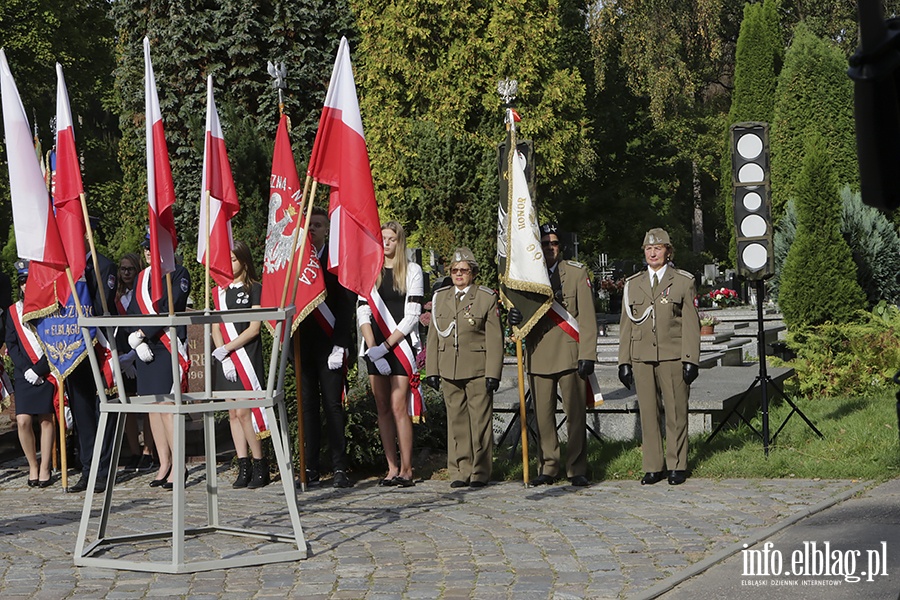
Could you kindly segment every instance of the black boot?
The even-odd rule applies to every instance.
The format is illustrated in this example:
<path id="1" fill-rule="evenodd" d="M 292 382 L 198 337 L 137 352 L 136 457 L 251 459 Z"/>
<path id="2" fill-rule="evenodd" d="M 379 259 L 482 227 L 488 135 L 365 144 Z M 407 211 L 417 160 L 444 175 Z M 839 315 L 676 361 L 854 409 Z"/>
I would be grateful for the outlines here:
<path id="1" fill-rule="evenodd" d="M 251 460 L 248 456 L 243 458 L 238 458 L 238 476 L 232 486 L 234 489 L 247 487 L 251 480 Z"/>
<path id="2" fill-rule="evenodd" d="M 264 458 L 260 459 L 252 459 L 252 477 L 248 485 L 247 484 L 248 489 L 256 489 L 268 485 L 270 482 L 267 460 Z"/>

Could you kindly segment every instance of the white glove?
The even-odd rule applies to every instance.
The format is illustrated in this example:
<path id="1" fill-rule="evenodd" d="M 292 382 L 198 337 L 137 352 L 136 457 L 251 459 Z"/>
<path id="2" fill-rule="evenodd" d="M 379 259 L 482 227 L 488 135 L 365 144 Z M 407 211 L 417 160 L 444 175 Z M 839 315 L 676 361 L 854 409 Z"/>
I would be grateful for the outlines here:
<path id="1" fill-rule="evenodd" d="M 366 351 L 366 355 L 371 361 L 375 362 L 382 358 L 388 354 L 389 350 L 387 346 L 387 342 L 385 342 L 380 345 L 370 348 Z"/>
<path id="2" fill-rule="evenodd" d="M 128 338 L 128 343 L 132 349 L 136 349 L 144 340 L 145 336 L 141 331 L 135 331 L 130 334 Z"/>
<path id="3" fill-rule="evenodd" d="M 31 384 L 37 386 L 42 384 L 45 381 L 32 370 L 34 369 L 27 369 L 24 374 L 25 379 Z"/>
<path id="4" fill-rule="evenodd" d="M 141 342 L 135 349 L 139 358 L 145 363 L 148 363 L 154 360 L 154 355 L 152 351 L 146 342 Z"/>
<path id="5" fill-rule="evenodd" d="M 386 376 L 391 374 L 391 369 L 390 365 L 387 360 L 383 358 L 378 359 L 373 361 L 376 368 L 380 374 Z"/>
<path id="6" fill-rule="evenodd" d="M 124 375 L 130 379 L 136 379 L 136 370 L 135 366 L 136 352 L 134 349 L 129 352 L 119 356 L 119 363 Z"/>
<path id="7" fill-rule="evenodd" d="M 330 370 L 338 370 L 344 365 L 345 348 L 335 345 L 327 359 L 327 365 Z"/>
<path id="8" fill-rule="evenodd" d="M 221 362 L 223 362 L 227 358 L 230 353 L 225 347 L 224 345 L 218 347 L 212 351 L 212 357 Z"/>
<path id="9" fill-rule="evenodd" d="M 223 370 L 225 378 L 229 381 L 233 382 L 237 381 L 238 377 L 237 371 L 231 358 L 226 358 L 222 363 Z"/>

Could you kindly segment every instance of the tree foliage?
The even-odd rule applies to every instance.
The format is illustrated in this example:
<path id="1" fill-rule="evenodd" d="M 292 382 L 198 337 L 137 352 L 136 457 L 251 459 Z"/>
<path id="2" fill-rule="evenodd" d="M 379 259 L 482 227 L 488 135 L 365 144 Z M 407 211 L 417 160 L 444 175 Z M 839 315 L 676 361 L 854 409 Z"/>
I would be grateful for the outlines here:
<path id="1" fill-rule="evenodd" d="M 847 63 L 839 48 L 815 35 L 803 22 L 796 27 L 792 42 L 786 53 L 784 66 L 778 78 L 774 115 L 770 133 L 771 156 L 772 205 L 775 218 L 780 218 L 785 204 L 788 200 L 798 194 L 799 176 L 804 160 L 804 141 L 813 136 L 820 136 L 824 141 L 838 185 L 848 184 L 854 189 L 858 188 L 858 174 L 853 117 L 853 86 L 846 73 Z"/>
<path id="2" fill-rule="evenodd" d="M 814 135 L 806 144 L 802 169 L 797 180 L 797 221 L 796 236 L 787 255 L 780 281 L 779 302 L 786 323 L 790 326 L 818 325 L 827 322 L 844 322 L 850 320 L 855 311 L 865 306 L 865 296 L 857 281 L 857 270 L 848 245 L 840 231 L 841 211 L 834 174 L 831 170 L 827 146 L 820 136 Z"/>

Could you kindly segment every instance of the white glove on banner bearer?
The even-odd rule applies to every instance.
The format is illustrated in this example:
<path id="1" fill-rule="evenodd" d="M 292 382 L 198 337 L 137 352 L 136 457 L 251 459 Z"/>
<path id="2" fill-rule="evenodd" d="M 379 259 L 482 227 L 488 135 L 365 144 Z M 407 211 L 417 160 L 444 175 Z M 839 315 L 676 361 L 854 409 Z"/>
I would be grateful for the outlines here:
<path id="1" fill-rule="evenodd" d="M 145 337 L 141 331 L 135 331 L 130 334 L 128 338 L 128 342 L 132 349 L 136 349 L 138 345 L 142 343 Z"/>
<path id="2" fill-rule="evenodd" d="M 148 363 L 154 360 L 154 355 L 152 351 L 146 342 L 142 342 L 135 349 L 139 358 L 145 363 Z"/>
<path id="3" fill-rule="evenodd" d="M 327 365 L 330 370 L 338 370 L 344 365 L 345 348 L 335 345 L 332 350 L 327 360 Z"/>

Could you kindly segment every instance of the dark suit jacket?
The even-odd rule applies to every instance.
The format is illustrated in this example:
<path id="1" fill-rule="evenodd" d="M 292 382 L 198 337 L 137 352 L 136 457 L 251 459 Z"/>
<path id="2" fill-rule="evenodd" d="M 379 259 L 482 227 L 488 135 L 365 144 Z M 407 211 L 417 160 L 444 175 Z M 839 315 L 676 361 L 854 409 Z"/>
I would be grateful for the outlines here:
<path id="1" fill-rule="evenodd" d="M 115 302 L 115 296 L 117 285 L 117 269 L 116 264 L 98 252 L 97 257 L 100 270 L 100 279 L 102 287 L 102 295 L 106 298 L 107 306 L 111 315 L 117 314 Z M 86 266 L 84 274 L 86 284 L 88 288 L 92 302 L 94 315 L 103 315 L 103 309 L 101 294 L 98 290 L 97 279 L 92 258 L 89 254 L 86 259 Z"/>
<path id="2" fill-rule="evenodd" d="M 328 252 L 327 244 L 320 259 L 326 290 L 326 297 L 324 302 L 335 316 L 335 324 L 332 336 L 328 336 L 314 315 L 310 314 L 297 326 L 303 351 L 330 353 L 334 345 L 349 349 L 353 347 L 355 296 L 351 295 L 345 288 L 341 286 L 336 275 L 327 270 Z"/>

